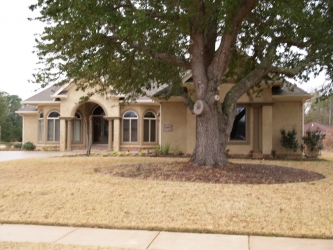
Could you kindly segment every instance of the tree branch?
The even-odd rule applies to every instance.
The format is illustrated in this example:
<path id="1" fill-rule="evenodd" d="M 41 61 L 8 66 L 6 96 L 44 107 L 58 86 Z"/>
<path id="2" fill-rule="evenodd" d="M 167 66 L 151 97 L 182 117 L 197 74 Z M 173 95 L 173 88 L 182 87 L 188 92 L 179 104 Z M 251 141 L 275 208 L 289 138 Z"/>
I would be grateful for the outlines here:
<path id="1" fill-rule="evenodd" d="M 237 36 L 239 32 L 240 27 L 243 21 L 256 6 L 257 0 L 244 0 L 241 4 L 237 11 L 231 18 L 231 22 L 230 26 L 226 28 L 220 45 L 215 56 L 211 65 L 207 70 L 214 72 L 218 72 L 217 79 L 221 79 L 225 73 L 231 60 L 236 41 Z"/>
<path id="2" fill-rule="evenodd" d="M 130 46 L 149 55 L 153 58 L 161 61 L 175 65 L 183 68 L 187 70 L 191 69 L 190 68 L 190 64 L 188 62 L 181 60 L 178 58 L 170 55 L 166 53 L 156 53 L 152 51 L 152 50 L 145 46 L 143 46 L 136 44 L 131 44 Z"/>
<path id="3" fill-rule="evenodd" d="M 299 63 L 298 67 L 292 68 L 292 69 L 280 67 L 270 67 L 272 68 L 268 71 L 271 73 L 282 74 L 286 76 L 291 78 L 293 77 L 302 71 L 305 67 L 309 67 L 317 65 L 314 63 L 310 63 L 304 62 L 300 64 Z"/>
<path id="4" fill-rule="evenodd" d="M 286 38 L 282 37 L 280 38 L 276 38 L 276 42 L 278 42 L 280 44 L 286 44 L 290 46 L 294 46 L 300 48 L 304 48 L 309 47 L 309 46 L 314 44 L 313 41 L 310 40 L 306 42 L 297 41 L 290 38 Z"/>
<path id="5" fill-rule="evenodd" d="M 125 39 L 121 39 L 116 36 L 106 36 L 106 38 L 110 41 L 115 41 L 119 43 L 124 42 L 125 42 L 132 48 L 145 53 L 146 54 L 151 56 L 152 58 L 168 63 L 181 67 L 187 70 L 190 69 L 190 64 L 186 61 L 180 59 L 176 57 L 170 55 L 166 53 L 159 53 L 154 52 L 149 48 L 147 46 L 139 45 L 138 43 L 134 42 L 130 42 Z"/>
<path id="6" fill-rule="evenodd" d="M 257 66 L 252 71 L 233 86 L 228 92 L 225 97 L 224 102 L 228 105 L 223 105 L 223 109 L 225 114 L 229 116 L 232 115 L 237 106 L 237 100 L 257 83 L 261 81 L 262 77 L 270 72 L 272 63 L 274 59 L 278 44 L 273 43 L 268 47 L 266 56 L 262 62 Z M 226 110 L 226 107 L 230 104 L 231 109 Z"/>

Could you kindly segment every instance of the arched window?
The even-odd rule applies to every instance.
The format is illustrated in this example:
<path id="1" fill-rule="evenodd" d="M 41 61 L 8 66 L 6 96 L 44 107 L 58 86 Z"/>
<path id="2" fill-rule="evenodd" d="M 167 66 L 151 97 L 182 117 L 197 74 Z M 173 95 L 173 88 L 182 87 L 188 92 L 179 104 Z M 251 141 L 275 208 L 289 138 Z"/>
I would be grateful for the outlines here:
<path id="1" fill-rule="evenodd" d="M 80 142 L 81 140 L 82 123 L 82 119 L 81 115 L 77 112 L 76 111 L 74 118 L 72 122 L 72 132 L 73 130 L 72 137 L 72 141 L 75 142 Z"/>
<path id="2" fill-rule="evenodd" d="M 156 118 L 155 114 L 151 112 L 147 112 L 144 116 L 144 131 L 143 136 L 144 142 L 156 142 Z"/>
<path id="3" fill-rule="evenodd" d="M 43 112 L 40 112 L 38 118 L 38 140 L 39 142 L 43 142 L 44 140 L 44 119 Z"/>
<path id="4" fill-rule="evenodd" d="M 47 140 L 50 141 L 60 141 L 60 122 L 59 118 L 60 114 L 59 113 L 54 111 L 49 114 L 47 118 L 48 126 Z"/>
<path id="5" fill-rule="evenodd" d="M 127 111 L 123 116 L 123 142 L 137 142 L 138 140 L 138 117 L 136 113 L 132 111 Z"/>

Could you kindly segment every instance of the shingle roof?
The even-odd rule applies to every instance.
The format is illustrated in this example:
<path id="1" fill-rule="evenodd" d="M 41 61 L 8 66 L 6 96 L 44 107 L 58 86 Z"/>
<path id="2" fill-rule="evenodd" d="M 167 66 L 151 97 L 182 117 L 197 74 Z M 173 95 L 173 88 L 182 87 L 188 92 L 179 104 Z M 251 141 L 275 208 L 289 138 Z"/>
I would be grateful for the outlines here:
<path id="1" fill-rule="evenodd" d="M 305 91 L 295 85 L 293 85 L 292 88 L 285 87 L 281 87 L 277 86 L 272 87 L 272 95 L 275 96 L 308 96 L 310 97 L 311 95 Z"/>
<path id="2" fill-rule="evenodd" d="M 37 106 L 31 105 L 26 105 L 22 107 L 17 111 L 20 112 L 31 112 L 36 111 L 38 110 Z"/>
<path id="3" fill-rule="evenodd" d="M 53 95 L 62 87 L 60 86 L 52 86 L 35 95 L 25 100 L 24 102 L 29 102 L 38 101 L 36 102 L 43 101 L 53 101 L 53 99 L 55 99 L 50 96 Z"/>

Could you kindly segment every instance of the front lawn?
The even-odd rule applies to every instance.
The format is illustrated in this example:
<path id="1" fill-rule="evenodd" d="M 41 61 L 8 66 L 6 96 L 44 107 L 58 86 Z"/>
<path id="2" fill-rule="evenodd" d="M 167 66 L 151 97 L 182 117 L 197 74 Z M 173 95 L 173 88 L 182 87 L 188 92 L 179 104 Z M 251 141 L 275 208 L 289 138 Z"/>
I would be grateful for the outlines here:
<path id="1" fill-rule="evenodd" d="M 135 179 L 111 175 L 95 169 L 109 169 L 113 166 L 137 164 L 141 167 L 151 163 L 166 163 L 188 161 L 187 159 L 136 157 L 61 157 L 59 158 L 20 160 L 0 163 L 0 223 L 17 223 L 117 228 L 216 233 L 262 235 L 271 235 L 301 237 L 333 238 L 333 156 L 324 161 L 268 161 L 232 160 L 233 162 L 284 166 L 316 172 L 325 176 L 324 179 L 309 182 L 274 184 L 228 184 L 189 182 L 184 180 L 168 181 L 149 179 Z"/>

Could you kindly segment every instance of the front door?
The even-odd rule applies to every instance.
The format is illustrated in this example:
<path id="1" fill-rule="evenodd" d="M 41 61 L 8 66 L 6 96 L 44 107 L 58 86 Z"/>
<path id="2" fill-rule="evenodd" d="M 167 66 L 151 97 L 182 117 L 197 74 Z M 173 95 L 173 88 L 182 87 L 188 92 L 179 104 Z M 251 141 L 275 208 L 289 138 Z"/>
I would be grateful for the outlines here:
<path id="1" fill-rule="evenodd" d="M 100 144 L 107 144 L 108 142 L 108 121 L 103 118 L 102 116 L 99 117 L 97 116 L 93 117 L 93 143 Z"/>

